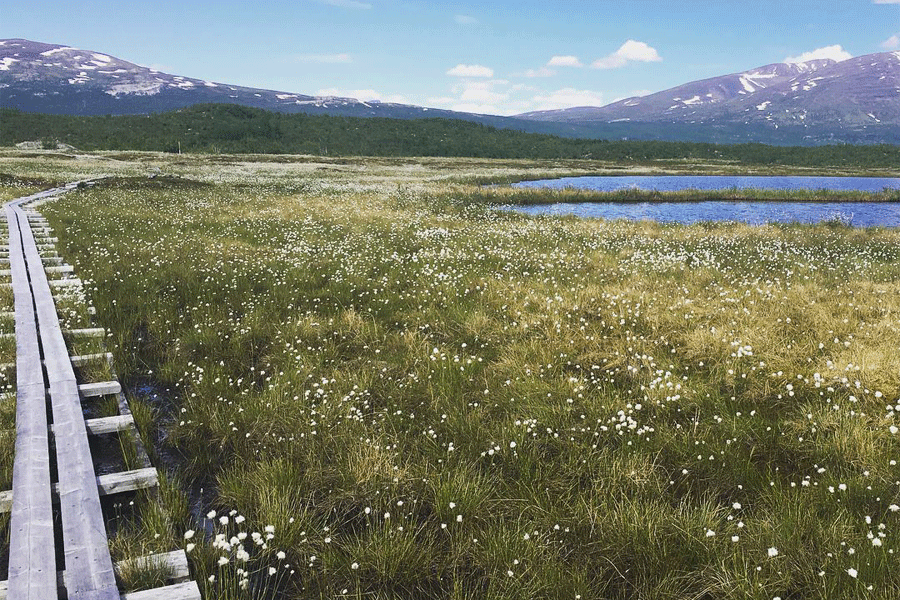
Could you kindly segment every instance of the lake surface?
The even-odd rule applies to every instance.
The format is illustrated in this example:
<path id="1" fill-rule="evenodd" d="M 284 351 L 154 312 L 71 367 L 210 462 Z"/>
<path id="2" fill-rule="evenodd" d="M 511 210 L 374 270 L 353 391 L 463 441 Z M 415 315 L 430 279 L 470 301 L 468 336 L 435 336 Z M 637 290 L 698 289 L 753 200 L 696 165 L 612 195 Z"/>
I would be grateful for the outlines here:
<path id="1" fill-rule="evenodd" d="M 701 202 L 569 203 L 509 207 L 513 210 L 530 214 L 571 215 L 609 219 L 650 220 L 665 222 L 692 223 L 700 221 L 736 221 L 754 224 L 773 222 L 794 222 L 813 223 L 836 219 L 855 226 L 900 226 L 900 203 L 888 202 L 857 202 L 849 203 L 827 202 L 719 201 L 699 201 Z M 674 191 L 687 189 L 714 190 L 737 188 L 797 190 L 796 189 L 879 192 L 886 188 L 900 189 L 900 178 L 804 177 L 664 176 L 627 176 L 623 177 L 578 177 L 517 183 L 515 187 L 577 188 L 601 191 L 613 191 L 632 188 L 645 190 Z"/>
<path id="2" fill-rule="evenodd" d="M 640 220 L 649 220 L 690 224 L 702 221 L 736 221 L 753 224 L 762 224 L 772 222 L 791 222 L 814 223 L 838 219 L 844 223 L 859 227 L 875 226 L 900 227 L 900 203 L 860 203 L 745 202 L 706 201 L 701 202 L 615 203 L 561 203 L 545 205 L 515 206 L 509 209 L 529 214 L 573 215 L 592 218 Z"/>
<path id="3" fill-rule="evenodd" d="M 900 178 L 838 177 L 762 176 L 605 176 L 601 177 L 573 177 L 516 183 L 513 187 L 544 187 L 557 189 L 572 188 L 599 191 L 615 191 L 625 189 L 634 189 L 664 191 L 677 191 L 689 189 L 705 190 L 754 189 L 795 190 L 820 190 L 878 192 L 887 188 L 900 190 Z"/>

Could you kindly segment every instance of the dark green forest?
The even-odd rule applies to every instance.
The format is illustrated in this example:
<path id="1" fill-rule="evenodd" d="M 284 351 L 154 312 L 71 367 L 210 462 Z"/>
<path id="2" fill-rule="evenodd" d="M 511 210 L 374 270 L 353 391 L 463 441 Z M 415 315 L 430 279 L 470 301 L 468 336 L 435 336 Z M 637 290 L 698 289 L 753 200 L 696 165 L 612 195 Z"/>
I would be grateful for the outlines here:
<path id="1" fill-rule="evenodd" d="M 741 164 L 822 167 L 896 168 L 900 163 L 900 147 L 891 145 L 838 145 L 811 147 L 790 147 L 755 144 L 722 145 L 703 143 L 651 141 L 610 141 L 594 139 L 574 139 L 495 128 L 475 123 L 448 119 L 401 120 L 278 113 L 234 105 L 200 105 L 163 114 L 85 117 L 28 113 L 10 109 L 0 109 L 0 145 L 10 146 L 22 141 L 42 140 L 50 148 L 60 141 L 82 150 L 136 150 L 176 152 L 228 153 L 307 154 L 335 156 L 420 156 L 445 157 L 562 159 L 580 158 L 634 163 L 665 159 L 730 160 Z"/>

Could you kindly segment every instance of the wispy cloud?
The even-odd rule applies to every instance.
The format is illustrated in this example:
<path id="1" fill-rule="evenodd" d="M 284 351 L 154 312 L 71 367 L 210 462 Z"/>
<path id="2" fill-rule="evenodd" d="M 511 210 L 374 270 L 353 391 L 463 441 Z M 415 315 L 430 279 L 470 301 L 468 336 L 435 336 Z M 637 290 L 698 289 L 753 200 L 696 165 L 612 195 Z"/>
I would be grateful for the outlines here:
<path id="1" fill-rule="evenodd" d="M 875 4 L 900 4 L 900 0 L 873 0 L 874 5 Z"/>
<path id="2" fill-rule="evenodd" d="M 462 25 L 475 25 L 479 23 L 478 19 L 474 17 L 468 15 L 464 15 L 460 14 L 461 15 L 455 15 L 454 20 L 457 24 Z"/>
<path id="3" fill-rule="evenodd" d="M 465 87 L 459 99 L 464 103 L 486 105 L 494 105 L 509 98 L 509 94 L 500 91 L 496 91 L 494 82 L 482 82 L 469 82 Z"/>
<path id="4" fill-rule="evenodd" d="M 556 71 L 547 67 L 542 67 L 538 69 L 529 69 L 524 72 L 524 76 L 529 78 L 548 77 L 554 76 L 556 73 Z"/>
<path id="5" fill-rule="evenodd" d="M 590 90 L 580 90 L 573 88 L 563 88 L 558 90 L 541 95 L 537 95 L 533 97 L 534 110 L 553 110 L 583 106 L 603 106 L 603 93 Z"/>
<path id="6" fill-rule="evenodd" d="M 494 73 L 492 69 L 481 65 L 473 65 L 459 64 L 446 72 L 447 75 L 458 77 L 492 78 Z"/>
<path id="7" fill-rule="evenodd" d="M 844 50 L 841 45 L 835 45 L 827 46 L 803 53 L 797 56 L 787 57 L 784 60 L 785 63 L 799 63 L 821 59 L 831 59 L 840 62 L 849 59 L 853 57 L 850 53 Z"/>
<path id="8" fill-rule="evenodd" d="M 591 64 L 592 68 L 605 69 L 621 68 L 631 62 L 658 62 L 662 60 L 656 49 L 643 42 L 628 39 L 616 52 L 605 57 L 598 59 Z"/>
<path id="9" fill-rule="evenodd" d="M 355 0 L 316 0 L 320 3 L 332 6 L 344 8 L 363 9 L 372 9 L 372 4 Z"/>
<path id="10" fill-rule="evenodd" d="M 887 50 L 894 50 L 900 48 L 900 34 L 895 34 L 880 44 L 880 48 Z"/>
<path id="11" fill-rule="evenodd" d="M 579 67 L 583 66 L 578 57 L 569 55 L 563 56 L 554 56 L 548 61 L 547 66 L 551 67 L 555 66 L 560 67 Z"/>
<path id="12" fill-rule="evenodd" d="M 304 54 L 296 55 L 295 58 L 298 62 L 326 64 L 345 64 L 353 62 L 351 54 L 346 53 L 340 53 L 336 54 Z"/>

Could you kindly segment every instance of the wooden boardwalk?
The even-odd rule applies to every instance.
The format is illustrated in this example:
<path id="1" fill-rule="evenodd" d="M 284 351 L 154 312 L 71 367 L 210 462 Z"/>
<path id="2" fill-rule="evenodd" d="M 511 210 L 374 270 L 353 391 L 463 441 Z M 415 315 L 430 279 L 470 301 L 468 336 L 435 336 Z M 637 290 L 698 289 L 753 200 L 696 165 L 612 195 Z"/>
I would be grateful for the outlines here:
<path id="1" fill-rule="evenodd" d="M 79 357 L 70 356 L 52 291 L 81 283 L 70 276 L 73 269 L 56 257 L 46 223 L 29 205 L 74 189 L 75 183 L 7 203 L 4 210 L 9 233 L 8 262 L 14 301 L 16 356 L 16 435 L 12 490 L 0 491 L 0 511 L 10 511 L 9 580 L 0 584 L 0 599 L 31 600 L 121 600 L 196 600 L 201 597 L 196 582 L 191 581 L 183 550 L 136 560 L 170 565 L 171 585 L 127 594 L 120 593 L 109 548 L 106 526 L 100 496 L 157 486 L 157 475 L 139 439 L 126 399 L 118 382 L 78 382 L 74 368 L 96 360 L 111 362 L 111 355 L 105 353 Z M 97 477 L 88 436 L 116 434 L 130 428 L 141 468 Z M 81 399 L 98 396 L 115 396 L 120 410 L 118 416 L 85 420 Z M 95 328 L 64 332 L 69 335 L 104 335 L 103 329 Z M 63 279 L 48 278 L 48 274 L 61 275 Z"/>

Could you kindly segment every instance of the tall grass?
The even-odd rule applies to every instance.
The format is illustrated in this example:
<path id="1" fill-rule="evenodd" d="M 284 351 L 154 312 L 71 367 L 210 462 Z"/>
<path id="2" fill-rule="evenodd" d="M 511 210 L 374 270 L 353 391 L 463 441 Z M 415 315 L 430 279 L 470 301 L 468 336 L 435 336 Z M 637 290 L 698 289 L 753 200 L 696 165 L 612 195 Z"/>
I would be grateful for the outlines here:
<path id="1" fill-rule="evenodd" d="M 214 482 L 217 514 L 194 526 L 210 533 L 191 537 L 193 563 L 211 597 L 602 598 L 896 598 L 900 593 L 899 547 L 900 235 L 896 230 L 817 226 L 668 225 L 528 217 L 491 211 L 471 187 L 442 184 L 430 165 L 398 182 L 380 168 L 328 174 L 290 167 L 273 179 L 244 166 L 224 169 L 219 182 L 203 187 L 171 181 L 139 188 L 116 184 L 78 192 L 43 208 L 61 239 L 61 249 L 82 276 L 128 376 L 156 379 L 179 390 L 177 417 L 167 435 L 185 456 L 185 477 Z"/>

